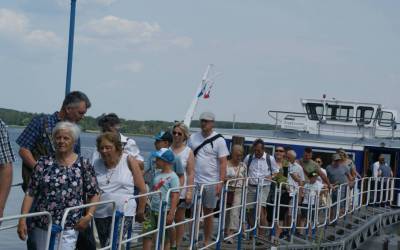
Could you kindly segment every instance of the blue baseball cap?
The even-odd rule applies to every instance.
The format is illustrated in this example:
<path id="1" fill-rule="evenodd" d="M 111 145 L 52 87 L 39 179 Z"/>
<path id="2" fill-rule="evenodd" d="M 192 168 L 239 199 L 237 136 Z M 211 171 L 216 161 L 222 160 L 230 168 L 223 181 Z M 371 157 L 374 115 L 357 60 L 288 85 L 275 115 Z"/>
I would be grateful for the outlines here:
<path id="1" fill-rule="evenodd" d="M 170 150 L 166 148 L 162 148 L 158 151 L 156 151 L 152 153 L 153 156 L 171 164 L 174 163 L 175 158 L 174 153 Z"/>
<path id="2" fill-rule="evenodd" d="M 169 141 L 167 142 L 172 143 L 173 139 L 172 134 L 170 132 L 166 131 L 160 131 L 160 132 L 156 134 L 153 138 L 157 141 Z"/>

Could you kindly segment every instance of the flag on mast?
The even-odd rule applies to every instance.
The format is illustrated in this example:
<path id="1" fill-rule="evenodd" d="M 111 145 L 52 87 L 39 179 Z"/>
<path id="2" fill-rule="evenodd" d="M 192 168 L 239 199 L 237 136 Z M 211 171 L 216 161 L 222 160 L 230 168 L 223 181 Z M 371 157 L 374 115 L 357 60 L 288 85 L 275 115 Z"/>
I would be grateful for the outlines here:
<path id="1" fill-rule="evenodd" d="M 207 86 L 207 82 L 203 80 L 202 83 L 203 81 L 203 88 L 202 86 L 201 90 L 197 96 L 199 98 L 203 96 L 206 90 Z"/>
<path id="2" fill-rule="evenodd" d="M 213 86 L 213 82 L 214 83 L 213 81 L 209 86 L 207 90 L 203 96 L 204 99 L 208 99 L 210 97 L 210 93 Z"/>

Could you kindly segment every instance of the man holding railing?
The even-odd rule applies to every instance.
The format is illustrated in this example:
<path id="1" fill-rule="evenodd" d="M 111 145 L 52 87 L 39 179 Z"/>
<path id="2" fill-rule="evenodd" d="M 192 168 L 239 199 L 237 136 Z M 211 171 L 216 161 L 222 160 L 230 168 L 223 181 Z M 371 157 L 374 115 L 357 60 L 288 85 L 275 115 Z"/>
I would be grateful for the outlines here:
<path id="1" fill-rule="evenodd" d="M 216 133 L 213 129 L 214 127 L 215 115 L 210 112 L 205 112 L 200 115 L 201 132 L 199 132 L 192 134 L 188 142 L 188 146 L 193 150 L 195 157 L 195 178 L 194 180 L 199 190 L 203 184 L 212 184 L 205 186 L 202 195 L 202 203 L 203 211 L 205 216 L 213 212 L 216 207 L 218 199 L 220 196 L 225 179 L 227 166 L 227 157 L 229 153 L 226 143 L 222 135 Z M 209 216 L 204 219 L 204 243 L 207 246 L 211 238 L 213 227 L 213 217 Z"/>
<path id="2" fill-rule="evenodd" d="M 259 197 L 258 201 L 261 202 L 261 207 L 260 222 L 262 226 L 267 226 L 267 211 L 266 209 L 267 205 L 267 201 L 270 190 L 272 178 L 280 171 L 275 160 L 273 156 L 270 155 L 265 152 L 265 144 L 262 139 L 258 139 L 253 142 L 253 154 L 247 155 L 244 161 L 247 165 L 249 181 L 248 188 L 247 199 L 247 203 L 255 202 L 257 199 L 257 192 L 258 186 L 261 186 Z M 254 208 L 250 210 L 248 215 L 249 219 L 249 223 L 251 227 L 254 227 L 255 220 L 254 215 Z M 259 229 L 259 235 L 265 235 L 265 230 Z"/>
<path id="3" fill-rule="evenodd" d="M 0 218 L 3 217 L 4 207 L 5 209 L 6 202 L 10 189 L 12 181 L 12 172 L 13 174 L 12 164 L 15 160 L 15 158 L 10 142 L 8 134 L 7 128 L 4 122 L 0 118 Z"/>

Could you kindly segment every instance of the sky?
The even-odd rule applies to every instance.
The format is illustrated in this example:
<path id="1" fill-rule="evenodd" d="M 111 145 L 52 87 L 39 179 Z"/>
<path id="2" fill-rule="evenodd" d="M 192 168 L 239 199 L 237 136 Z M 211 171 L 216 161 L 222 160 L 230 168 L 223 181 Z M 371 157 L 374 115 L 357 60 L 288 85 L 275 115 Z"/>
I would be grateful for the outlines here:
<path id="1" fill-rule="evenodd" d="M 87 114 L 95 117 L 103 113 L 114 112 L 125 119 L 174 121 L 183 119 L 208 64 L 214 64 L 215 71 L 222 73 L 215 80 L 210 99 L 200 101 L 194 119 L 203 111 L 214 111 L 218 120 L 232 120 L 234 114 L 239 122 L 267 122 L 267 110 L 301 111 L 300 98 L 321 98 L 323 94 L 341 100 L 380 103 L 386 107 L 400 110 L 399 94 L 400 74 L 400 1 L 346 0 L 329 1 L 309 0 L 250 0 L 201 0 L 138 1 L 134 0 L 77 0 L 77 9 L 74 56 L 72 76 L 72 90 L 80 90 L 86 93 L 92 101 L 92 107 Z M 64 96 L 65 86 L 70 0 L 0 0 L 0 107 L 32 112 L 53 112 L 59 109 Z"/>

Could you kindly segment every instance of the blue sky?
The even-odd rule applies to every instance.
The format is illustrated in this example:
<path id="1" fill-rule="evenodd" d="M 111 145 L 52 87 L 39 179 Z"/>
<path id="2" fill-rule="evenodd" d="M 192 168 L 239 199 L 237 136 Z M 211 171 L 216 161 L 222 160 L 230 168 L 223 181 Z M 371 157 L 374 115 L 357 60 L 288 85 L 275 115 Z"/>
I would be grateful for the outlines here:
<path id="1" fill-rule="evenodd" d="M 399 1 L 294 1 L 237 0 L 203 1 L 186 0 L 176 1 L 94 0 L 78 0 L 76 26 L 76 36 L 72 82 L 72 88 L 86 92 L 94 103 L 88 114 L 94 116 L 107 112 L 115 112 L 124 118 L 140 120 L 155 119 L 172 121 L 183 118 L 204 71 L 209 62 L 215 64 L 215 70 L 223 73 L 216 81 L 209 100 L 201 100 L 197 114 L 204 110 L 213 110 L 219 120 L 231 120 L 234 113 L 239 121 L 265 122 L 267 110 L 300 111 L 299 98 L 319 98 L 325 93 L 330 98 L 380 103 L 400 111 L 400 104 L 397 100 L 400 80 L 400 30 Z M 50 112 L 58 110 L 64 94 L 67 50 L 66 46 L 69 18 L 69 0 L 2 0 L 0 6 L 0 57 L 1 79 L 0 107 L 35 112 Z"/>

